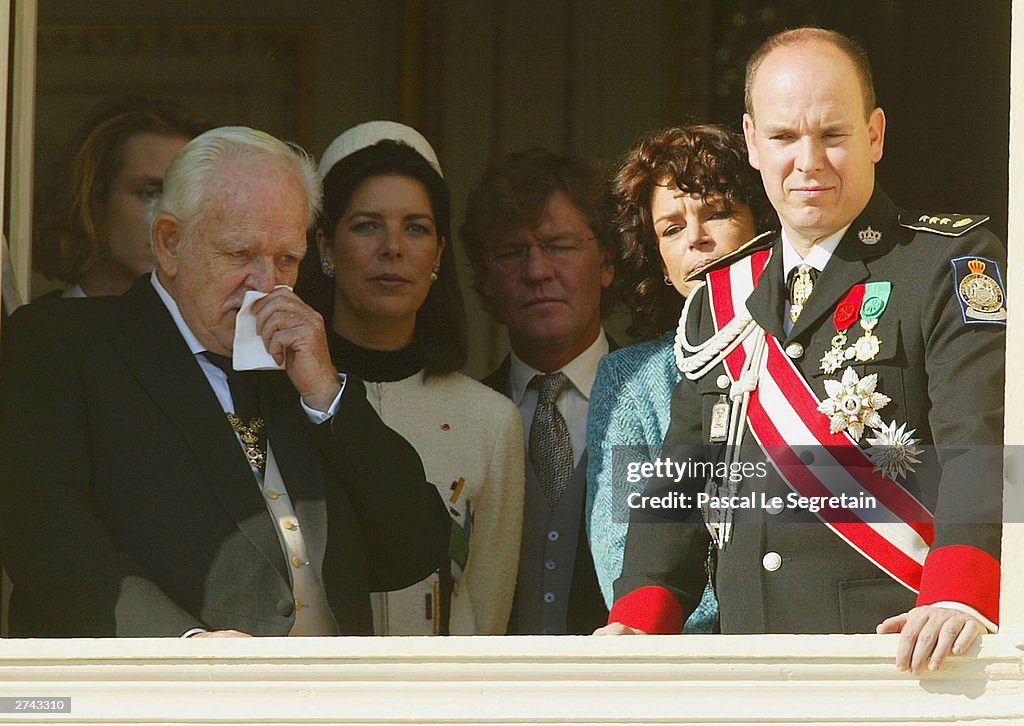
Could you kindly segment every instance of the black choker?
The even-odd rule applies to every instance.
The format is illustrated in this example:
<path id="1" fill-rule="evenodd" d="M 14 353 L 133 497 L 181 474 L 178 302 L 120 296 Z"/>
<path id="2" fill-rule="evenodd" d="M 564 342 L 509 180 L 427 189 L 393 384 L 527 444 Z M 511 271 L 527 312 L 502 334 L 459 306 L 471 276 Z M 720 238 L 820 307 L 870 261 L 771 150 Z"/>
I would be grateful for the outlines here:
<path id="1" fill-rule="evenodd" d="M 339 371 L 351 373 L 365 381 L 374 382 L 387 382 L 401 380 L 411 376 L 423 369 L 423 358 L 418 346 L 415 342 L 399 350 L 393 351 L 374 350 L 360 346 L 333 332 L 329 336 L 332 359 Z"/>

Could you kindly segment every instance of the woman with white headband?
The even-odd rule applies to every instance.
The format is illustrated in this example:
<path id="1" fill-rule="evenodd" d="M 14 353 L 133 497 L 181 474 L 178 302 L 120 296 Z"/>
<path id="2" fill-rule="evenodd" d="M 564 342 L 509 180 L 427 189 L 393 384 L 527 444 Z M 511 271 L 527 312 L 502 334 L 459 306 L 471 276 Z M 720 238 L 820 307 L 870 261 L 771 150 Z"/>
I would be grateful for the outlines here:
<path id="1" fill-rule="evenodd" d="M 466 359 L 465 318 L 450 241 L 450 198 L 435 152 L 423 136 L 411 128 L 394 122 L 376 121 L 359 125 L 338 136 L 323 154 L 319 167 L 324 186 L 324 209 L 315 232 L 320 258 L 319 293 L 307 279 L 307 296 L 326 318 L 333 359 L 339 370 L 364 380 L 370 400 L 385 423 L 405 437 L 419 452 L 427 475 L 448 507 L 453 520 L 449 563 L 428 580 L 402 591 L 373 595 L 376 634 L 504 634 L 514 591 L 521 531 L 524 476 L 523 444 L 519 411 L 504 397 L 458 372 Z"/>

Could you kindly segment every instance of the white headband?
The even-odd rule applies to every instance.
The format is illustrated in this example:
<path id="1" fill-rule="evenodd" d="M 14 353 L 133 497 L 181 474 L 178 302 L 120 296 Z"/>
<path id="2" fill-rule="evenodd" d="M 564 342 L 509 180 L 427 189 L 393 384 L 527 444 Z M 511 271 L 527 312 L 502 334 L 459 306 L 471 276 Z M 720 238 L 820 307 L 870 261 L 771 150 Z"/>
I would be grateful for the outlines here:
<path id="1" fill-rule="evenodd" d="M 423 157 L 437 172 L 443 179 L 443 173 L 434 150 L 424 136 L 411 127 L 393 121 L 371 121 L 350 128 L 334 139 L 322 155 L 319 166 L 319 174 L 321 181 L 339 161 L 354 153 L 384 140 L 392 140 L 407 144 Z"/>

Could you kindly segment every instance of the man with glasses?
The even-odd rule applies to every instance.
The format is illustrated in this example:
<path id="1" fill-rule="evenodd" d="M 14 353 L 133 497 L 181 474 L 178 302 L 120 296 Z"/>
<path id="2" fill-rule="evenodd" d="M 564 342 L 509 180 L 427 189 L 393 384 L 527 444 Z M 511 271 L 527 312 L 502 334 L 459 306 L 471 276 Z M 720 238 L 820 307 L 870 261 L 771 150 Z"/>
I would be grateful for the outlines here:
<path id="1" fill-rule="evenodd" d="M 584 512 L 586 462 L 585 439 L 589 397 L 599 360 L 610 348 L 601 324 L 604 294 L 614 276 L 602 176 L 583 159 L 558 155 L 540 148 L 509 154 L 488 168 L 469 196 L 466 220 L 460 231 L 474 271 L 474 285 L 486 309 L 507 326 L 512 352 L 483 382 L 514 400 L 522 412 L 528 459 L 522 547 L 516 598 L 508 632 L 524 634 L 589 633 L 607 617 L 586 539 Z"/>

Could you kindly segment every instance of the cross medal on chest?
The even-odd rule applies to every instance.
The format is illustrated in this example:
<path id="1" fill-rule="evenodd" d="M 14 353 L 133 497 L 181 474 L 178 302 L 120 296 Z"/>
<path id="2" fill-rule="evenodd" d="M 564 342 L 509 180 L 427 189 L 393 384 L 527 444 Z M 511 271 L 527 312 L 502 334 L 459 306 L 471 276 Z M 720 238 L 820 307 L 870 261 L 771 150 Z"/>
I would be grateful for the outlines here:
<path id="1" fill-rule="evenodd" d="M 843 298 L 836 307 L 833 317 L 833 322 L 836 328 L 836 334 L 832 339 L 830 348 L 820 360 L 821 370 L 826 374 L 833 374 L 849 361 L 868 362 L 879 353 L 881 341 L 873 332 L 888 302 L 891 292 L 891 282 L 887 281 L 856 284 Z M 847 332 L 857 318 L 864 332 L 852 345 L 848 345 Z"/>

